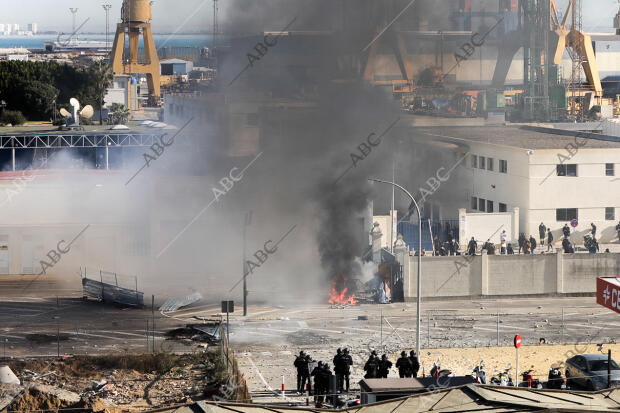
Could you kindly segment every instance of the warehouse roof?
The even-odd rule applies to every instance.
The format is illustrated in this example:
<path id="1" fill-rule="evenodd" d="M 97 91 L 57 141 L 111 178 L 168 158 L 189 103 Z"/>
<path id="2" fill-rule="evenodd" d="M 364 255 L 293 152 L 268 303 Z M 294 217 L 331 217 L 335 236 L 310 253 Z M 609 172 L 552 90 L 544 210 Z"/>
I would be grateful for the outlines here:
<path id="1" fill-rule="evenodd" d="M 525 149 L 559 149 L 564 148 L 570 143 L 574 144 L 576 139 L 581 143 L 588 139 L 587 144 L 583 148 L 620 148 L 620 137 L 602 135 L 590 132 L 569 131 L 549 128 L 526 126 L 494 126 L 459 126 L 423 127 L 414 129 L 420 137 L 432 137 L 436 139 L 455 143 L 478 142 Z"/>

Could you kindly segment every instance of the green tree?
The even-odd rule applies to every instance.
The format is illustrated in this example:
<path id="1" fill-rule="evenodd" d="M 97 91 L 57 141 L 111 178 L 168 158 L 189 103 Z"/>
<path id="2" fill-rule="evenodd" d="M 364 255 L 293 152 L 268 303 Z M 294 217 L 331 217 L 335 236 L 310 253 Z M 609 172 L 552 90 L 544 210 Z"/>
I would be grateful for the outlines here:
<path id="1" fill-rule="evenodd" d="M 22 91 L 24 108 L 22 106 L 22 111 L 31 119 L 49 119 L 51 113 L 53 109 L 53 103 L 56 99 L 59 93 L 59 90 L 50 84 L 35 80 L 27 82 L 20 82 L 20 88 Z"/>
<path id="2" fill-rule="evenodd" d="M 117 103 L 113 103 L 108 116 L 108 124 L 113 125 L 126 124 L 129 118 L 130 112 L 124 105 Z"/>
<path id="3" fill-rule="evenodd" d="M 95 108 L 99 110 L 100 124 L 101 126 L 103 123 L 102 112 L 102 108 L 104 104 L 104 98 L 108 88 L 113 80 L 113 74 L 110 65 L 102 60 L 101 61 L 95 62 L 89 67 L 88 73 L 92 80 L 92 86 L 94 90 L 94 94 L 96 97 L 96 103 Z"/>

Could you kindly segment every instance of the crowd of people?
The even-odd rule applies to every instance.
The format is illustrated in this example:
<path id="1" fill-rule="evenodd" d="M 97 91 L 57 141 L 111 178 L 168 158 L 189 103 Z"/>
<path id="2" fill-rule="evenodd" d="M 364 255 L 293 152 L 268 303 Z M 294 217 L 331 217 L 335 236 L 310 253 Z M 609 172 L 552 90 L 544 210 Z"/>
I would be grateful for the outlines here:
<path id="1" fill-rule="evenodd" d="M 307 392 L 314 395 L 316 403 L 322 403 L 324 399 L 330 392 L 330 378 L 335 375 L 336 393 L 350 392 L 350 377 L 353 360 L 347 348 L 338 348 L 333 360 L 333 373 L 328 363 L 321 361 L 314 361 L 309 354 L 302 351 L 295 357 L 294 365 L 297 371 L 297 393 Z M 372 351 L 364 366 L 365 373 L 364 378 L 387 378 L 393 365 L 385 353 L 379 358 L 376 351 Z M 412 350 L 408 357 L 405 351 L 401 352 L 401 356 L 396 362 L 395 366 L 398 370 L 400 378 L 411 377 L 417 377 L 420 365 L 416 352 Z"/>
<path id="2" fill-rule="evenodd" d="M 554 251 L 553 247 L 554 237 L 552 231 L 541 222 L 538 228 L 539 232 L 538 239 L 531 235 L 527 238 L 525 233 L 520 233 L 518 240 L 518 249 L 516 252 L 511 242 L 507 242 L 507 235 L 504 229 L 500 235 L 500 254 L 535 254 L 537 249 L 540 248 L 540 253 L 550 252 Z M 591 222 L 589 233 L 584 236 L 584 247 L 591 253 L 596 253 L 601 251 L 596 237 L 597 228 L 595 224 Z M 562 229 L 562 233 L 563 237 L 561 242 L 562 248 L 564 253 L 575 253 L 575 248 L 570 239 L 571 230 L 567 222 Z M 467 255 L 477 255 L 478 243 L 473 236 L 467 246 Z M 487 254 L 492 255 L 496 254 L 496 245 L 488 239 L 482 246 L 481 251 L 486 250 Z M 620 221 L 615 228 L 620 242 Z M 605 252 L 609 252 L 608 248 Z"/>

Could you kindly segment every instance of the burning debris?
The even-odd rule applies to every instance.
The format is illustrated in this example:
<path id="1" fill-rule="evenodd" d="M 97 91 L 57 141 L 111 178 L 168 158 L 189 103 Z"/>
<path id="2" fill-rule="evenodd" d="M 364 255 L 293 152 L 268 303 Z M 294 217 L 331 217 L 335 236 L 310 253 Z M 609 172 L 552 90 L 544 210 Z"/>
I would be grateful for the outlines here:
<path id="1" fill-rule="evenodd" d="M 332 286 L 330 296 L 328 302 L 333 305 L 357 305 L 358 301 L 356 300 L 355 295 L 350 289 L 352 283 L 348 281 L 349 279 L 345 276 L 340 276 L 333 279 Z"/>

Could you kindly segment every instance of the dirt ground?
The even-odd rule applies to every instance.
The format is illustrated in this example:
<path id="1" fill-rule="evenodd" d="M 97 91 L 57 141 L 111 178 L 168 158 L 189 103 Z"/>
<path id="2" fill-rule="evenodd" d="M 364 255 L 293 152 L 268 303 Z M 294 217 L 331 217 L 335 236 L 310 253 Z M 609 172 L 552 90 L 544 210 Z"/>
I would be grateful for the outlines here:
<path id="1" fill-rule="evenodd" d="M 69 400 L 72 396 L 80 400 L 82 406 L 103 405 L 125 410 L 140 411 L 157 407 L 189 402 L 216 394 L 220 384 L 224 380 L 222 371 L 225 371 L 218 356 L 218 350 L 209 352 L 177 356 L 172 354 L 149 354 L 69 357 L 63 360 L 14 360 L 6 362 L 20 379 L 24 388 L 34 386 L 35 391 L 30 391 L 13 403 L 9 410 L 39 409 L 52 403 L 54 398 L 36 390 L 41 387 L 67 393 Z"/>

